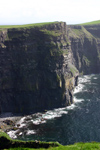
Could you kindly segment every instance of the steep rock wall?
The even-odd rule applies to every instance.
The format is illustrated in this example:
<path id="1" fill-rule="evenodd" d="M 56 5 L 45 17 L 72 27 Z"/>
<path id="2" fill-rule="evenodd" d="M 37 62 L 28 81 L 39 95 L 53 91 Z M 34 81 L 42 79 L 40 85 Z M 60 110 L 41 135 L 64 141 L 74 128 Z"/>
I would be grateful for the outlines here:
<path id="1" fill-rule="evenodd" d="M 63 107 L 72 103 L 73 103 L 73 90 L 75 85 L 77 84 L 78 70 L 75 68 L 73 55 L 67 33 L 67 28 L 66 24 L 62 22 L 63 23 L 56 23 L 39 27 L 24 28 L 2 29 L 0 32 L 0 110 L 2 114 L 2 112 L 25 113 L 31 113 L 59 107 Z"/>
<path id="2" fill-rule="evenodd" d="M 78 70 L 82 74 L 100 73 L 100 25 L 84 26 L 77 25 L 75 26 L 68 26 L 63 22 L 57 22 L 50 24 L 46 24 L 42 26 L 29 27 L 25 28 L 1 29 L 0 32 L 0 111 L 3 112 L 24 113 L 36 112 L 59 107 L 63 107 L 69 105 L 73 102 L 73 92 L 74 88 L 77 84 L 78 74 L 79 76 Z"/>
<path id="3" fill-rule="evenodd" d="M 71 44 L 71 47 L 75 62 L 75 66 L 76 66 L 80 73 L 84 74 L 99 73 L 100 73 L 100 41 L 99 36 L 100 36 L 99 32 L 99 28 L 96 28 L 96 26 L 92 27 L 92 30 L 90 30 L 91 28 L 87 26 L 81 26 L 75 25 L 77 26 L 69 26 L 68 29 L 68 33 Z M 96 29 L 96 33 L 95 31 Z M 98 39 L 97 37 L 98 35 Z"/>
<path id="4" fill-rule="evenodd" d="M 100 38 L 100 24 L 96 24 L 94 25 L 84 25 L 84 28 L 89 32 L 96 38 Z"/>

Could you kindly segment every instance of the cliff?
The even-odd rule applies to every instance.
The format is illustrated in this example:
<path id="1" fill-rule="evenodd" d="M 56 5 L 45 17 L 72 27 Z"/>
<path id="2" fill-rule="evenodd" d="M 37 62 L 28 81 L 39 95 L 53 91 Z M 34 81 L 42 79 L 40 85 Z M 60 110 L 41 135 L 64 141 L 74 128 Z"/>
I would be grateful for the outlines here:
<path id="1" fill-rule="evenodd" d="M 84 25 L 86 26 L 79 25 L 73 26 L 73 25 L 68 27 L 68 35 L 71 42 L 71 47 L 75 62 L 75 66 L 76 66 L 80 73 L 84 74 L 99 73 L 100 73 L 100 25 Z"/>
<path id="2" fill-rule="evenodd" d="M 83 74 L 100 73 L 100 25 L 75 25 L 69 26 L 62 22 L 56 22 L 52 23 L 49 23 L 33 25 L 29 25 L 9 27 L 1 28 L 0 31 L 0 112 L 27 113 L 32 113 L 65 106 L 70 105 L 73 101 L 73 91 L 76 84 L 77 86 L 77 81 L 79 73 Z"/>
<path id="3" fill-rule="evenodd" d="M 2 112 L 23 113 L 31 113 L 59 107 L 63 107 L 69 105 L 73 102 L 73 91 L 74 87 L 77 83 L 78 71 L 74 65 L 75 60 L 73 56 L 71 45 L 68 36 L 68 29 L 65 22 L 56 22 L 54 23 L 46 24 L 38 26 L 34 26 L 10 28 L 2 28 L 0 31 L 0 110 L 2 114 Z"/>

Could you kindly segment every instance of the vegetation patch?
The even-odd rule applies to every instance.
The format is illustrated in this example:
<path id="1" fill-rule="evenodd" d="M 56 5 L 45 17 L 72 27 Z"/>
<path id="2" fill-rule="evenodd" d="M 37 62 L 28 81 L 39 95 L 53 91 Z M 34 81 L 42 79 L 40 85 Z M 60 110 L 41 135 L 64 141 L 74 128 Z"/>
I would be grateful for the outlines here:
<path id="1" fill-rule="evenodd" d="M 90 41 L 93 37 L 92 34 L 89 32 L 83 27 L 80 28 L 82 29 L 77 29 L 75 28 L 71 30 L 76 34 L 76 36 L 80 38 L 80 37 L 84 37 L 82 38 L 87 37 Z"/>
<path id="2" fill-rule="evenodd" d="M 89 66 L 90 66 L 90 62 L 86 56 L 83 56 L 83 61 L 85 61 L 86 65 Z"/>
<path id="3" fill-rule="evenodd" d="M 78 70 L 75 68 L 76 67 L 71 64 L 69 64 L 69 67 L 71 72 L 74 77 L 77 72 L 78 74 Z"/>
<path id="4" fill-rule="evenodd" d="M 25 141 L 12 140 L 7 134 L 0 130 L 0 149 L 5 149 L 18 148 L 16 149 L 21 148 L 42 148 L 57 147 L 61 145 L 57 142 L 48 142 L 34 141 L 27 141 L 29 142 Z"/>
<path id="5" fill-rule="evenodd" d="M 41 30 L 41 31 L 50 36 L 57 37 L 57 36 L 61 36 L 62 33 L 58 30 L 51 30 L 43 29 L 45 30 Z"/>
<path id="6" fill-rule="evenodd" d="M 93 25 L 100 24 L 100 20 L 96 20 L 98 21 L 94 21 L 85 23 L 79 24 L 82 25 Z"/>
<path id="7" fill-rule="evenodd" d="M 6 149 L 4 150 L 47 150 L 45 149 L 50 150 L 100 150 L 100 143 L 95 142 L 87 143 L 76 143 L 72 145 L 70 145 L 64 146 L 60 144 L 57 142 L 48 142 L 32 141 L 27 141 L 29 142 L 24 141 L 12 140 L 6 133 L 1 130 L 0 131 L 0 149 L 2 150 Z"/>
<path id="8" fill-rule="evenodd" d="M 0 29 L 5 28 L 9 29 L 10 28 L 26 28 L 37 27 L 41 27 L 45 25 L 55 24 L 56 23 L 60 23 L 58 22 L 45 22 L 43 23 L 37 23 L 31 24 L 17 25 L 0 25 Z"/>

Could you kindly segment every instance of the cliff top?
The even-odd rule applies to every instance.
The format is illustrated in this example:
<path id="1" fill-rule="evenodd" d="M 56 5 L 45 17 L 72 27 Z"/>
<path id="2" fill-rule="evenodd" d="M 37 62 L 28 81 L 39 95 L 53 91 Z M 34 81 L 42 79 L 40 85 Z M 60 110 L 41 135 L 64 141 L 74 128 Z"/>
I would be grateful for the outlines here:
<path id="1" fill-rule="evenodd" d="M 100 20 L 96 20 L 98 21 L 94 21 L 85 23 L 79 24 L 82 25 L 94 25 L 98 24 L 96 25 L 100 24 Z"/>
<path id="2" fill-rule="evenodd" d="M 55 21 L 57 22 L 50 22 L 38 23 L 31 24 L 17 25 L 0 25 L 0 29 L 4 29 L 5 27 L 5 29 L 14 28 L 24 28 L 37 27 L 41 27 L 45 25 L 55 24 L 56 23 L 56 24 L 60 22 Z"/>

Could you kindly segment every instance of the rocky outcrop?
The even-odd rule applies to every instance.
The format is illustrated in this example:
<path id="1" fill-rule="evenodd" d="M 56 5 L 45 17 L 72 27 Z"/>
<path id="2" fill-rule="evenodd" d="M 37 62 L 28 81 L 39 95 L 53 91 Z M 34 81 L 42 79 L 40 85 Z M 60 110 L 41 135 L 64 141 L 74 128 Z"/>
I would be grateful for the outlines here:
<path id="1" fill-rule="evenodd" d="M 68 38 L 68 29 L 65 22 L 58 22 L 50 24 L 41 26 L 33 27 L 21 28 L 1 29 L 0 34 L 0 112 L 27 113 L 31 113 L 59 107 L 63 107 L 72 103 L 73 103 L 73 90 L 76 84 L 77 84 L 78 72 L 74 64 L 76 63 L 75 57 L 73 57 L 74 53 L 72 53 L 73 48 L 70 42 Z"/>

